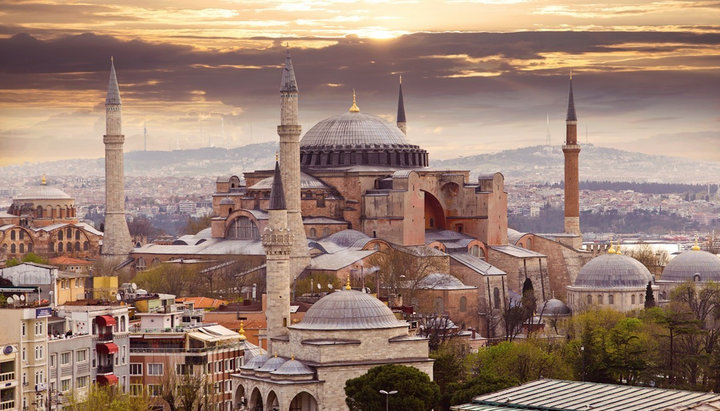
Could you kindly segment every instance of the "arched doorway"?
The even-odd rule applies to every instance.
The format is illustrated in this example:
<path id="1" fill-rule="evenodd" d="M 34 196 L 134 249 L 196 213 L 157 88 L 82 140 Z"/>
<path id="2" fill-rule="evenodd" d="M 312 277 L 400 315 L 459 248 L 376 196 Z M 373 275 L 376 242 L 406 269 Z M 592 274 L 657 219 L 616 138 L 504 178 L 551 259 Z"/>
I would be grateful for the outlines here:
<path id="1" fill-rule="evenodd" d="M 270 392 L 267 397 L 266 406 L 266 410 L 271 411 L 280 411 L 280 407 L 278 398 L 274 391 L 270 391 Z"/>
<path id="2" fill-rule="evenodd" d="M 263 408 L 263 403 L 262 396 L 258 388 L 255 388 L 252 393 L 248 409 L 250 410 L 257 411 L 263 411 L 264 407 Z"/>
<path id="3" fill-rule="evenodd" d="M 234 403 L 233 409 L 239 409 L 244 410 L 248 404 L 248 400 L 245 396 L 245 390 L 242 385 L 238 385 L 233 396 L 233 405 Z"/>
<path id="4" fill-rule="evenodd" d="M 317 411 L 318 407 L 316 399 L 310 394 L 306 392 L 301 392 L 295 396 L 292 400 L 290 404 L 289 411 Z"/>
<path id="5" fill-rule="evenodd" d="M 425 227 L 426 230 L 430 229 L 431 230 L 435 229 L 442 230 L 446 230 L 446 222 L 444 209 L 439 201 L 435 196 L 428 192 L 424 191 L 424 205 Z"/>

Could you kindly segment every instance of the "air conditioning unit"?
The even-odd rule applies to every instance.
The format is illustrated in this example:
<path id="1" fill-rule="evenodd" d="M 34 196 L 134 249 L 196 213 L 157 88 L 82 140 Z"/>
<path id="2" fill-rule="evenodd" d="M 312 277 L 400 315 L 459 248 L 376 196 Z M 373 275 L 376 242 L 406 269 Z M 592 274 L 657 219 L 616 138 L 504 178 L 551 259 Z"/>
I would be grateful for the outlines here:
<path id="1" fill-rule="evenodd" d="M 38 392 L 43 391 L 47 389 L 47 387 L 46 383 L 35 384 L 35 391 Z"/>

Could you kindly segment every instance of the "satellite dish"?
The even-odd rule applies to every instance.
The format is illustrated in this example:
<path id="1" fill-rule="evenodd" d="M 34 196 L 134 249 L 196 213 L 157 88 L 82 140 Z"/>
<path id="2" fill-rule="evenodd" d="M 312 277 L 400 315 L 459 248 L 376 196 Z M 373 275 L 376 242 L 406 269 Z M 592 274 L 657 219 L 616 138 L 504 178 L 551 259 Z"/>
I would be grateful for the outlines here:
<path id="1" fill-rule="evenodd" d="M 116 300 L 119 301 L 123 298 L 122 297 L 120 294 L 116 294 Z"/>
<path id="2" fill-rule="evenodd" d="M 318 283 L 317 286 L 318 289 L 321 289 L 321 284 Z"/>
<path id="3" fill-rule="evenodd" d="M 20 297 L 16 294 L 15 294 L 12 296 L 15 301 L 20 301 Z"/>
<path id="4" fill-rule="evenodd" d="M 26 299 L 25 295 L 20 295 L 19 299 L 21 300 L 19 301 L 25 301 Z"/>
<path id="5" fill-rule="evenodd" d="M 131 285 L 131 289 L 134 291 L 138 290 L 136 289 L 138 288 L 136 283 L 132 283 Z"/>
<path id="6" fill-rule="evenodd" d="M 6 300 L 7 303 L 9 304 L 13 304 L 14 302 L 14 300 L 12 296 L 10 298 L 9 296 Z"/>
<path id="7" fill-rule="evenodd" d="M 329 283 L 328 286 L 329 289 L 333 289 L 333 285 Z"/>

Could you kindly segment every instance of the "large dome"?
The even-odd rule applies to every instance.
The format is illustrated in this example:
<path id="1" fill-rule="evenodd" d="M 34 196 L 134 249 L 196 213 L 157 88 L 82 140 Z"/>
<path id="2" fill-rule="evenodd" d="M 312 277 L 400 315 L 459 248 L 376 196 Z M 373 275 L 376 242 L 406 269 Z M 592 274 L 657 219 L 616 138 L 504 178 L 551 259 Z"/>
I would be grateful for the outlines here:
<path id="1" fill-rule="evenodd" d="M 426 167 L 428 163 L 427 152 L 416 145 L 411 145 L 401 130 L 396 126 L 376 116 L 357 112 L 348 112 L 322 120 L 305 133 L 300 143 L 301 157 L 301 165 L 314 168 L 332 166 L 373 165 L 380 165 L 396 167 Z"/>
<path id="2" fill-rule="evenodd" d="M 289 327 L 290 328 L 306 330 L 351 330 L 407 327 L 407 323 L 398 320 L 390 309 L 381 301 L 369 294 L 351 290 L 342 290 L 330 294 L 317 301 L 306 313 L 302 321 Z"/>
<path id="3" fill-rule="evenodd" d="M 582 267 L 573 285 L 577 287 L 608 288 L 644 287 L 650 282 L 654 282 L 654 277 L 642 263 L 626 255 L 614 254 L 603 254 L 593 259 Z"/>
<path id="4" fill-rule="evenodd" d="M 667 281 L 683 282 L 688 280 L 699 281 L 720 281 L 720 258 L 713 254 L 702 250 L 689 250 L 678 255 L 669 261 L 662 274 L 661 279 Z"/>
<path id="5" fill-rule="evenodd" d="M 73 200 L 68 194 L 61 190 L 57 188 L 45 185 L 38 185 L 30 188 L 18 196 L 13 199 L 16 200 Z"/>

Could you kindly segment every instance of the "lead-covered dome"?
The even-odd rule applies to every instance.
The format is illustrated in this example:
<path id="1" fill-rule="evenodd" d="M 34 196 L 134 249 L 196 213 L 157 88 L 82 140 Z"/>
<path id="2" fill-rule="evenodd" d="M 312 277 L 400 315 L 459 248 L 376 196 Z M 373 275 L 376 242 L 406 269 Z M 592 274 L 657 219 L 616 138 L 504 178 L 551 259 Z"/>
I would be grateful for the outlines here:
<path id="1" fill-rule="evenodd" d="M 416 145 L 410 144 L 403 132 L 396 126 L 374 115 L 352 111 L 322 120 L 305 133 L 300 143 L 301 157 L 301 165 L 314 168 L 360 165 L 379 165 L 397 167 L 426 167 L 428 163 L 427 151 Z"/>
<path id="2" fill-rule="evenodd" d="M 691 250 L 682 253 L 670 260 L 663 271 L 661 278 L 664 281 L 684 282 L 688 280 L 699 281 L 720 281 L 720 258 L 713 254 L 702 250 Z"/>
<path id="3" fill-rule="evenodd" d="M 15 200 L 73 200 L 73 198 L 63 191 L 57 188 L 45 185 L 37 185 L 39 186 L 34 186 L 25 191 L 18 196 L 13 199 Z"/>
<path id="4" fill-rule="evenodd" d="M 390 309 L 381 301 L 369 294 L 351 290 L 342 290 L 330 294 L 322 298 L 310 307 L 301 322 L 290 326 L 289 328 L 305 330 L 358 330 L 407 327 L 407 323 L 398 320 Z"/>
<path id="5" fill-rule="evenodd" d="M 619 254 L 603 254 L 593 259 L 582 267 L 573 285 L 577 287 L 608 288 L 642 287 L 646 286 L 649 282 L 654 282 L 654 277 L 643 264 L 631 257 Z"/>

